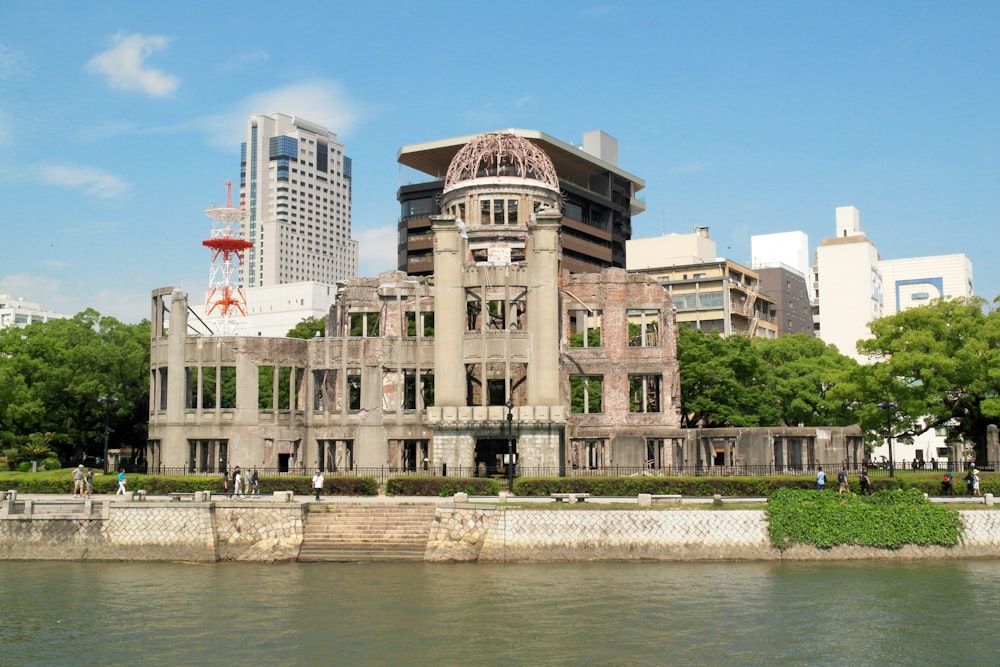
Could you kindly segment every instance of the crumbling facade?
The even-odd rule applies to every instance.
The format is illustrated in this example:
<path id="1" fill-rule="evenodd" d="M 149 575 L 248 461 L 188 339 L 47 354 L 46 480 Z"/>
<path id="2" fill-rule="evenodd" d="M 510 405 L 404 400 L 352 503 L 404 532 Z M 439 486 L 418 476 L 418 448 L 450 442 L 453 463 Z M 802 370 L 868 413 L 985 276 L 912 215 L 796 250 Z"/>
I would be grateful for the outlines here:
<path id="1" fill-rule="evenodd" d="M 188 334 L 186 294 L 167 288 L 153 292 L 150 420 L 147 458 L 151 469 L 212 472 L 237 466 L 305 472 L 316 469 L 341 472 L 380 468 L 454 475 L 507 474 L 512 452 L 518 475 L 556 475 L 615 468 L 667 469 L 683 465 L 733 465 L 736 460 L 774 461 L 773 440 L 744 453 L 739 435 L 725 440 L 728 455 L 718 456 L 709 442 L 680 429 L 680 380 L 677 361 L 675 312 L 668 292 L 651 277 L 611 267 L 596 273 L 571 273 L 562 266 L 560 183 L 546 154 L 523 137 L 492 132 L 472 140 L 454 157 L 431 228 L 435 274 L 422 277 L 393 271 L 344 283 L 328 319 L 326 335 L 309 340 L 229 336 L 210 337 Z M 845 460 L 844 438 L 838 435 L 836 460 Z M 805 452 L 808 433 L 794 446 Z"/>

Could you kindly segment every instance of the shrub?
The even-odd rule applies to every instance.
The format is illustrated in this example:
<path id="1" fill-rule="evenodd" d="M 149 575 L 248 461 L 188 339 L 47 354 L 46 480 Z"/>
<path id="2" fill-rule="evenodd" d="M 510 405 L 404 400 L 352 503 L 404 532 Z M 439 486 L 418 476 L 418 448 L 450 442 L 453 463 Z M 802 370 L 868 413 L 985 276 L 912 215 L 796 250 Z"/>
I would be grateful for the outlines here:
<path id="1" fill-rule="evenodd" d="M 898 548 L 906 544 L 952 546 L 957 544 L 962 526 L 958 512 L 928 502 L 919 489 L 880 491 L 871 496 L 841 495 L 832 490 L 812 491 L 780 489 L 769 498 L 767 509 L 770 540 L 775 547 L 786 548 L 795 543 L 812 544 L 823 549 L 838 545 L 856 545 L 889 548 Z"/>
<path id="2" fill-rule="evenodd" d="M 497 495 L 501 489 L 498 480 L 485 478 L 441 477 L 406 476 L 387 479 L 385 492 L 389 495 L 420 496 L 434 496 L 447 497 L 459 492 L 463 492 L 472 495 Z"/>

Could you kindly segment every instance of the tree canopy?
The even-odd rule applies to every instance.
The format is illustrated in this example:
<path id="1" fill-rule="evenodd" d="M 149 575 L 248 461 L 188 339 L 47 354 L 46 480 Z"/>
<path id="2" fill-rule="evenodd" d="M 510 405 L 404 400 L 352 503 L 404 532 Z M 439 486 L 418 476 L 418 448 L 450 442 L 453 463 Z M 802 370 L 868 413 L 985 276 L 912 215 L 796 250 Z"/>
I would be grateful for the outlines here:
<path id="1" fill-rule="evenodd" d="M 325 318 L 321 317 L 306 317 L 299 322 L 296 326 L 289 330 L 286 336 L 291 338 L 310 339 L 316 336 L 325 336 Z"/>
<path id="2" fill-rule="evenodd" d="M 0 329 L 0 440 L 5 448 L 20 447 L 37 440 L 40 433 L 63 464 L 80 461 L 88 454 L 96 456 L 103 453 L 105 410 L 112 433 L 113 446 L 139 446 L 145 443 L 148 416 L 149 368 L 149 322 L 128 325 L 89 309 L 71 318 L 34 323 L 24 328 Z M 118 403 L 99 403 L 99 396 L 113 396 Z"/>

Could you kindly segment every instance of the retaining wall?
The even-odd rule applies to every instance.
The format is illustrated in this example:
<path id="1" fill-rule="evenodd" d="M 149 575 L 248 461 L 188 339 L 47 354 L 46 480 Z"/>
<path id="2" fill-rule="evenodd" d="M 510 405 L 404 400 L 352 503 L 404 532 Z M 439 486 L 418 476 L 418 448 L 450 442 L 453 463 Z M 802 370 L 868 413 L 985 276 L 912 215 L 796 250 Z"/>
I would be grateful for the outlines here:
<path id="1" fill-rule="evenodd" d="M 425 560 L 440 562 L 546 562 L 612 560 L 791 560 L 921 558 L 1000 558 L 1000 512 L 993 510 L 959 511 L 964 527 L 960 544 L 954 547 L 909 547 L 893 550 L 858 547 L 817 548 L 801 545 L 780 551 L 770 546 L 764 510 L 602 510 L 578 509 L 567 511 L 480 505 L 440 504 L 429 528 Z M 279 561 L 296 560 L 303 538 L 303 503 L 276 500 L 251 502 L 127 501 L 49 504 L 57 509 L 24 514 L 12 510 L 8 500 L 0 508 L 0 559 L 49 560 Z"/>
<path id="2" fill-rule="evenodd" d="M 909 546 L 894 550 L 855 546 L 824 549 L 800 545 L 782 551 L 772 547 L 768 538 L 766 513 L 759 510 L 679 510 L 657 511 L 627 510 L 594 510 L 550 511 L 500 507 L 488 509 L 472 506 L 439 507 L 430 534 L 425 561 L 540 562 L 613 560 L 802 560 L 968 558 L 1000 558 L 1000 511 L 959 511 L 964 527 L 961 543 L 954 547 L 925 547 Z"/>
<path id="3" fill-rule="evenodd" d="M 140 502 L 119 501 L 101 503 L 95 512 L 89 503 L 64 504 L 54 510 L 11 514 L 8 500 L 0 515 L 0 559 L 51 560 L 102 560 L 213 561 L 226 560 L 251 561 L 279 561 L 296 559 L 302 541 L 303 523 L 303 505 L 293 502 L 239 503 L 147 501 Z"/>

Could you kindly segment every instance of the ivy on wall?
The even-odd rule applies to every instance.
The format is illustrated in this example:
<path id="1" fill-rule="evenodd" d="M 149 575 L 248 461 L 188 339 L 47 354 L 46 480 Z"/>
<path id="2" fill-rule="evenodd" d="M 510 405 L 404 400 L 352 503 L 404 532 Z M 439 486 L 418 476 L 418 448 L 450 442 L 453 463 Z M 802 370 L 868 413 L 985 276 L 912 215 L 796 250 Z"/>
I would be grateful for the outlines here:
<path id="1" fill-rule="evenodd" d="M 855 545 L 894 549 L 907 545 L 932 545 L 953 546 L 958 543 L 963 522 L 956 511 L 930 503 L 918 489 L 881 491 L 869 497 L 850 494 L 841 495 L 832 490 L 819 491 L 795 489 L 780 489 L 768 499 L 769 537 L 775 548 L 786 548 L 797 543 L 814 545 L 820 548 L 828 548 L 839 545 Z"/>

